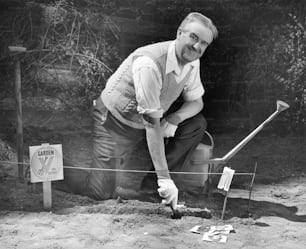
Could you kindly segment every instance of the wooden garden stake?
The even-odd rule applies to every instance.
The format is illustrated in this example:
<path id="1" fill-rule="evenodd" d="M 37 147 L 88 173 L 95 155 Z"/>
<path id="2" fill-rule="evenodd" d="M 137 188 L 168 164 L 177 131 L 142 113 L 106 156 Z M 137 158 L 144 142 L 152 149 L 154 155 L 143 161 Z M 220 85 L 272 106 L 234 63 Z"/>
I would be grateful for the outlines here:
<path id="1" fill-rule="evenodd" d="M 45 181 L 47 182 L 43 182 L 43 201 L 44 209 L 51 209 L 52 205 L 52 194 L 51 181 Z"/>
<path id="2" fill-rule="evenodd" d="M 17 146 L 18 168 L 18 177 L 20 181 L 23 181 L 24 176 L 23 161 L 23 129 L 22 110 L 22 106 L 21 85 L 21 73 L 20 60 L 18 55 L 17 54 L 14 58 L 14 64 L 15 92 L 16 107 L 17 119 L 17 127 L 16 131 L 17 139 Z M 26 51 L 26 48 L 23 47 L 9 46 L 9 51 L 12 53 L 21 53 Z"/>

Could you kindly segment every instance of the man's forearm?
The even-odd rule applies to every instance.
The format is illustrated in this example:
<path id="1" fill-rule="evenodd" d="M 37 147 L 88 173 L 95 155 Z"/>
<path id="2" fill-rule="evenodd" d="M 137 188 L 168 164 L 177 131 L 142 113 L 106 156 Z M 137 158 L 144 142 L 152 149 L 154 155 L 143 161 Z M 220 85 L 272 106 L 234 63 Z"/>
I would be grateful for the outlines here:
<path id="1" fill-rule="evenodd" d="M 159 122 L 149 126 L 146 126 L 146 138 L 149 151 L 156 173 L 158 177 L 170 178 L 168 167 L 165 154 L 165 149 L 164 142 L 160 125 Z"/>
<path id="2" fill-rule="evenodd" d="M 196 115 L 202 110 L 203 106 L 203 102 L 202 98 L 200 98 L 194 101 L 184 102 L 184 103 L 179 110 L 178 110 L 174 113 L 171 114 L 167 117 L 166 118 L 167 121 L 172 124 L 177 125 L 187 119 L 192 117 Z"/>

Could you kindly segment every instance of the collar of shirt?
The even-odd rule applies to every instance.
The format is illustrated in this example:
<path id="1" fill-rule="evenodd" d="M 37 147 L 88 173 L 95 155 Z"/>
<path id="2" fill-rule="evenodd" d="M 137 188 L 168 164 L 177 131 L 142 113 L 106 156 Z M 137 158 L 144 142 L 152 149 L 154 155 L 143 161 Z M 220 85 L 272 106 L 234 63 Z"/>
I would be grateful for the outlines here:
<path id="1" fill-rule="evenodd" d="M 175 51 L 175 39 L 174 41 L 170 43 L 167 54 L 166 69 L 166 74 L 173 72 L 177 75 L 175 76 L 180 76 L 182 72 L 186 71 L 188 72 L 189 70 L 186 70 L 186 66 L 188 69 L 191 67 L 195 67 L 197 64 L 197 60 L 186 64 L 181 70 L 178 64 L 178 63 Z"/>

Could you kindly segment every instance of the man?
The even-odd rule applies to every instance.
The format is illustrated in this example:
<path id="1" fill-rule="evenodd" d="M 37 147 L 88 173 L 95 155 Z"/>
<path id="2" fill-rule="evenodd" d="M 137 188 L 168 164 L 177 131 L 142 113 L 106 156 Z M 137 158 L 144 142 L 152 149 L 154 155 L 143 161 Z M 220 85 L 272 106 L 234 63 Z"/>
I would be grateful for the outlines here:
<path id="1" fill-rule="evenodd" d="M 158 192 L 165 202 L 175 209 L 178 197 L 178 190 L 168 171 L 180 168 L 188 162 L 192 153 L 201 140 L 206 128 L 206 121 L 200 113 L 203 107 L 202 97 L 205 92 L 200 79 L 200 64 L 199 59 L 207 48 L 217 36 L 218 31 L 210 19 L 197 12 L 191 12 L 183 21 L 177 31 L 176 40 L 158 43 L 142 47 L 136 50 L 129 55 L 110 78 L 100 96 L 97 100 L 94 108 L 93 161 L 92 168 L 113 169 L 124 168 L 124 160 L 120 167 L 118 162 L 128 154 L 140 140 L 145 139 L 157 178 Z M 117 187 L 120 187 L 120 172 L 100 172 L 92 171 L 88 179 L 89 193 L 93 198 L 104 199 L 112 197 Z M 180 108 L 171 113 L 167 112 L 181 94 L 184 100 Z M 168 144 L 163 143 L 165 137 Z M 149 174 L 144 181 L 150 178 Z"/>

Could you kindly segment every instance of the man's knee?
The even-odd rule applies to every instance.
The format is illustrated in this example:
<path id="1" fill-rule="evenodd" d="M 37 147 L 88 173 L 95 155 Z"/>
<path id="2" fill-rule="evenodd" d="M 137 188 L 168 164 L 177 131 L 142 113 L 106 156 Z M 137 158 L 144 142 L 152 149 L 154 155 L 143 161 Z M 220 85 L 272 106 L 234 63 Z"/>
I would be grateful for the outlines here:
<path id="1" fill-rule="evenodd" d="M 205 131 L 207 127 L 207 122 L 203 115 L 200 113 L 193 117 L 186 120 L 180 124 L 179 123 L 178 129 L 176 133 L 176 135 L 190 134 L 197 135 L 195 134 L 204 135 Z"/>
<path id="2" fill-rule="evenodd" d="M 203 131 L 204 133 L 207 127 L 207 122 L 203 115 L 200 113 L 196 115 L 188 120 L 185 120 L 188 122 L 186 122 L 191 129 L 196 130 Z"/>
<path id="3" fill-rule="evenodd" d="M 207 122 L 204 116 L 202 116 L 204 115 L 200 113 L 195 116 L 194 117 L 194 121 L 193 121 L 195 128 L 196 128 L 204 132 L 205 132 L 205 131 L 207 128 Z"/>

